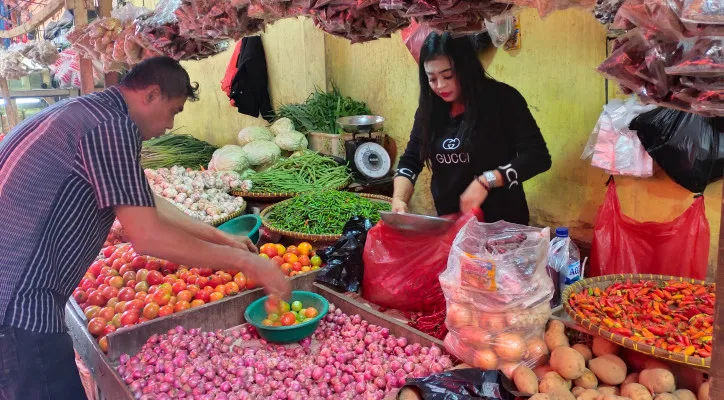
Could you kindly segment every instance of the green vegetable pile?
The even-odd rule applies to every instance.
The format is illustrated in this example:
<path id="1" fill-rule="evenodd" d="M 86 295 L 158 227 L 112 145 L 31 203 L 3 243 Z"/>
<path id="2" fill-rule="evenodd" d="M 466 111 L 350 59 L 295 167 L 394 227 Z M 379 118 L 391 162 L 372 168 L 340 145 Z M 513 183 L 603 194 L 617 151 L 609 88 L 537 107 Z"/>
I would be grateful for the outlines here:
<path id="1" fill-rule="evenodd" d="M 311 190 L 322 190 L 339 188 L 349 182 L 351 178 L 346 166 L 340 165 L 331 158 L 322 156 L 312 151 L 306 151 L 286 159 L 282 159 L 265 171 L 248 174 L 245 178 L 252 181 L 251 193 L 299 193 Z"/>
<path id="2" fill-rule="evenodd" d="M 379 211 L 390 211 L 391 207 L 389 203 L 377 202 L 359 196 L 353 193 L 330 190 L 318 192 L 307 192 L 277 205 L 269 211 L 265 218 L 267 223 L 274 228 L 299 233 L 323 235 L 337 235 L 342 233 L 344 226 L 350 218 L 357 216 L 368 218 L 375 224 L 380 218 Z"/>
<path id="3" fill-rule="evenodd" d="M 281 118 L 285 117 L 290 119 L 293 123 L 297 130 L 303 133 L 312 132 L 320 132 L 334 134 L 339 134 L 343 132 L 337 124 L 337 119 L 348 116 L 367 115 L 371 114 L 370 110 L 364 102 L 357 101 L 349 97 L 343 96 L 337 86 L 333 85 L 333 90 L 330 92 L 326 92 L 316 89 L 308 98 L 304 103 L 283 105 L 279 108 L 276 117 Z"/>
<path id="4" fill-rule="evenodd" d="M 145 168 L 157 169 L 160 168 L 169 168 L 177 165 L 185 168 L 200 169 L 201 166 L 206 167 L 211 159 L 216 147 L 204 141 L 197 139 L 190 135 L 176 134 L 170 133 L 144 142 L 143 141 L 141 155 L 141 165 Z"/>

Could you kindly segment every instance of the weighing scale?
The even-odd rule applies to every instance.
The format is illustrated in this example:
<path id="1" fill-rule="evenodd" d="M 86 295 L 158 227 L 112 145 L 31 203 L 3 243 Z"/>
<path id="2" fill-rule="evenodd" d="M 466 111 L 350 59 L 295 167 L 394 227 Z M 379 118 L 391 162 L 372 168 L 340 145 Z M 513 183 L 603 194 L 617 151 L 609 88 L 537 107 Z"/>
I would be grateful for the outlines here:
<path id="1" fill-rule="evenodd" d="M 346 158 L 349 163 L 350 168 L 355 176 L 360 177 L 366 180 L 376 180 L 384 177 L 388 175 L 392 166 L 392 161 L 386 150 L 372 138 L 372 132 L 381 128 L 384 118 L 379 116 L 372 116 L 364 115 L 339 118 L 337 122 L 344 131 L 353 135 L 353 139 L 345 142 L 345 148 Z M 367 138 L 362 136 L 367 134 Z"/>

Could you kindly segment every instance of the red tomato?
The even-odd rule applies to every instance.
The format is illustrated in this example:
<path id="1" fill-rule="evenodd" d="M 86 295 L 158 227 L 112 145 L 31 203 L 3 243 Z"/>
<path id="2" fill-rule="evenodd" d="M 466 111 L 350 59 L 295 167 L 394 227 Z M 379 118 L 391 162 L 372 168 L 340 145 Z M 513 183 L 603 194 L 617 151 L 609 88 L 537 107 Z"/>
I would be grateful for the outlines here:
<path id="1" fill-rule="evenodd" d="M 235 275 L 233 279 L 235 283 L 239 286 L 240 290 L 244 290 L 246 288 L 247 284 L 245 275 L 240 272 Z"/>
<path id="2" fill-rule="evenodd" d="M 142 312 L 143 317 L 144 317 L 150 320 L 156 318 L 159 314 L 160 309 L 159 305 L 153 302 L 147 304 L 146 305 L 143 309 L 143 314 Z"/>
<path id="3" fill-rule="evenodd" d="M 207 302 L 209 301 L 209 297 L 210 295 L 208 291 L 202 290 L 200 291 L 198 291 L 194 297 L 195 299 L 205 301 L 203 302 Z"/>
<path id="4" fill-rule="evenodd" d="M 238 285 L 234 282 L 230 282 L 225 285 L 225 294 L 229 296 L 235 295 L 239 293 L 240 290 Z"/>
<path id="5" fill-rule="evenodd" d="M 74 292 L 73 296 L 75 300 L 78 304 L 81 304 L 87 302 L 89 297 L 87 293 L 84 290 L 80 289 L 75 289 L 78 290 Z"/>
<path id="6" fill-rule="evenodd" d="M 89 293 L 88 302 L 89 304 L 97 306 L 103 306 L 107 303 L 106 302 L 107 299 L 103 297 L 102 291 L 98 290 L 96 290 Z"/>
<path id="7" fill-rule="evenodd" d="M 133 300 L 135 297 L 136 292 L 131 288 L 126 287 L 126 288 L 121 289 L 118 294 L 118 299 L 122 301 L 126 301 Z"/>
<path id="8" fill-rule="evenodd" d="M 246 280 L 246 289 L 253 289 L 256 287 L 256 283 L 252 280 L 248 278 Z"/>
<path id="9" fill-rule="evenodd" d="M 208 268 L 201 268 L 199 271 L 199 275 L 206 277 L 210 276 L 213 272 L 213 270 Z"/>
<path id="10" fill-rule="evenodd" d="M 209 295 L 209 300 L 212 302 L 220 300 L 225 296 L 223 294 L 217 291 L 214 292 Z"/>
<path id="11" fill-rule="evenodd" d="M 137 256 L 132 259 L 131 264 L 130 264 L 132 268 L 138 270 L 145 267 L 146 266 L 147 258 L 144 256 Z"/>
<path id="12" fill-rule="evenodd" d="M 138 322 L 140 314 L 138 310 L 129 310 L 124 312 L 121 316 L 121 326 L 124 327 L 134 325 Z"/>
<path id="13" fill-rule="evenodd" d="M 207 286 L 208 284 L 208 278 L 202 276 L 197 279 L 196 284 L 201 288 L 203 288 Z"/>
<path id="14" fill-rule="evenodd" d="M 187 286 L 187 290 L 191 293 L 192 297 L 196 295 L 196 293 L 200 291 L 200 290 L 199 286 L 192 284 Z"/>
<path id="15" fill-rule="evenodd" d="M 300 262 L 294 262 L 292 265 L 292 270 L 297 272 L 301 271 L 303 266 L 302 265 Z"/>
<path id="16" fill-rule="evenodd" d="M 103 252 L 104 257 L 107 258 L 111 256 L 116 249 L 115 246 L 107 246 L 109 247 L 105 247 L 102 252 Z"/>
<path id="17" fill-rule="evenodd" d="M 97 316 L 101 308 L 97 306 L 92 305 L 85 308 L 84 310 L 87 320 L 91 320 Z"/>
<path id="18" fill-rule="evenodd" d="M 162 283 L 164 284 L 159 285 L 158 290 L 171 294 L 173 293 L 172 285 L 168 283 Z"/>
<path id="19" fill-rule="evenodd" d="M 143 301 L 138 299 L 136 299 L 126 302 L 126 303 L 124 307 L 124 311 L 134 310 L 139 312 L 139 314 L 141 310 L 144 306 L 144 302 Z"/>
<path id="20" fill-rule="evenodd" d="M 293 265 L 289 263 L 285 263 L 281 265 L 280 268 L 283 273 L 288 276 L 292 271 L 293 270 L 292 266 Z"/>
<path id="21" fill-rule="evenodd" d="M 87 291 L 92 288 L 96 285 L 96 282 L 92 280 L 85 278 L 83 278 L 80 283 L 80 288 L 84 290 L 85 291 Z"/>
<path id="22" fill-rule="evenodd" d="M 189 302 L 192 300 L 193 296 L 190 290 L 183 290 L 177 293 L 177 298 L 178 302 L 180 302 L 184 301 Z"/>
<path id="23" fill-rule="evenodd" d="M 148 274 L 146 278 L 146 282 L 147 281 L 149 285 L 159 285 L 163 283 L 163 276 L 159 271 L 155 270 L 151 270 Z"/>
<path id="24" fill-rule="evenodd" d="M 203 300 L 199 299 L 194 299 L 190 304 L 191 308 L 193 308 L 201 306 L 205 304 L 205 303 Z"/>
<path id="25" fill-rule="evenodd" d="M 109 286 L 102 291 L 102 293 L 107 302 L 108 299 L 116 297 L 119 295 L 119 289 L 116 288 L 112 286 Z"/>
<path id="26" fill-rule="evenodd" d="M 220 272 L 219 274 L 220 278 L 221 276 L 222 284 L 226 284 L 232 281 L 233 279 L 232 275 L 226 272 Z"/>
<path id="27" fill-rule="evenodd" d="M 167 292 L 162 290 L 158 290 L 152 295 L 153 297 L 153 301 L 159 305 L 164 306 L 168 304 L 170 300 L 171 295 Z"/>
<path id="28" fill-rule="evenodd" d="M 199 275 L 200 273 L 200 269 L 195 267 L 190 269 L 190 273 L 193 275 Z"/>
<path id="29" fill-rule="evenodd" d="M 199 277 L 198 275 L 193 274 L 189 274 L 185 280 L 188 284 L 197 284 Z"/>
<path id="30" fill-rule="evenodd" d="M 224 294 L 226 290 L 225 285 L 221 285 L 221 284 L 214 288 L 214 292 L 216 292 Z"/>
<path id="31" fill-rule="evenodd" d="M 114 308 L 110 307 L 102 307 L 98 313 L 97 317 L 104 319 L 106 321 L 110 321 L 113 317 L 115 315 L 115 311 Z"/>
<path id="32" fill-rule="evenodd" d="M 286 312 L 288 313 L 285 313 L 281 316 L 280 321 L 281 322 L 283 326 L 288 326 L 293 325 L 296 320 L 296 318 L 294 314 L 290 312 Z"/>
<path id="33" fill-rule="evenodd" d="M 92 263 L 88 270 L 88 272 L 92 273 L 94 276 L 98 276 L 100 274 L 101 268 L 105 265 L 103 261 L 97 260 Z"/>
<path id="34" fill-rule="evenodd" d="M 128 265 L 130 264 L 124 264 L 119 270 L 118 272 L 120 276 L 124 276 L 127 272 L 130 272 L 134 270 Z"/>
<path id="35" fill-rule="evenodd" d="M 302 266 L 310 266 L 311 264 L 310 258 L 306 255 L 301 255 L 303 256 L 299 256 L 298 261 Z"/>
<path id="36" fill-rule="evenodd" d="M 311 307 L 310 307 L 305 310 L 305 314 L 306 318 L 313 318 L 317 316 L 318 314 L 318 312 L 315 308 Z"/>
<path id="37" fill-rule="evenodd" d="M 107 323 L 105 319 L 97 317 L 90 319 L 88 326 L 88 330 L 92 335 L 97 337 L 101 335 Z"/>
<path id="38" fill-rule="evenodd" d="M 265 244 L 267 245 L 263 245 L 260 251 L 260 253 L 265 254 L 271 259 L 272 258 L 279 255 L 278 250 L 276 246 L 272 244 Z"/>
<path id="39" fill-rule="evenodd" d="M 133 298 L 141 301 L 144 302 L 146 297 L 149 294 L 146 292 L 140 291 L 137 291 L 135 297 Z"/>
<path id="40" fill-rule="evenodd" d="M 164 283 L 166 283 L 172 285 L 177 281 L 178 281 L 178 278 L 173 274 L 169 274 L 164 276 Z"/>
<path id="41" fill-rule="evenodd" d="M 166 306 L 161 307 L 159 311 L 159 317 L 163 317 L 168 315 L 173 314 L 174 310 L 173 306 L 168 305 L 164 305 Z"/>
<path id="42" fill-rule="evenodd" d="M 276 256 L 271 259 L 272 263 L 273 262 L 279 266 L 280 266 L 285 263 L 284 258 L 280 256 Z"/>
<path id="43" fill-rule="evenodd" d="M 128 271 L 123 274 L 122 275 L 123 282 L 127 284 L 130 281 L 135 281 L 136 279 L 136 273 L 133 271 Z"/>
<path id="44" fill-rule="evenodd" d="M 268 314 L 280 314 L 281 310 L 281 306 L 279 298 L 276 296 L 269 296 L 267 300 L 266 300 L 264 304 L 265 310 Z"/>
<path id="45" fill-rule="evenodd" d="M 122 277 L 120 276 L 114 276 L 112 277 L 111 277 L 108 284 L 113 287 L 117 288 L 118 289 L 122 288 L 124 285 L 124 281 Z"/>
<path id="46" fill-rule="evenodd" d="M 175 304 L 174 309 L 175 312 L 180 312 L 190 308 L 191 306 L 189 302 L 188 301 L 180 300 Z"/>
<path id="47" fill-rule="evenodd" d="M 106 336 L 102 336 L 98 341 L 99 346 L 101 350 L 105 353 L 107 353 L 108 349 L 108 340 Z"/>
<path id="48" fill-rule="evenodd" d="M 189 271 L 184 270 L 183 272 L 179 272 L 178 277 L 179 275 L 179 278 L 187 283 L 192 283 L 187 281 L 191 275 Z"/>
<path id="49" fill-rule="evenodd" d="M 207 283 L 211 286 L 216 287 L 222 284 L 222 279 L 218 274 L 217 276 L 216 274 L 210 277 L 209 278 L 209 283 Z"/>
<path id="50" fill-rule="evenodd" d="M 118 271 L 125 263 L 126 262 L 122 259 L 118 259 L 114 260 L 111 266 L 112 269 Z"/>
<path id="51" fill-rule="evenodd" d="M 300 253 L 297 247 L 295 246 L 289 246 L 286 251 L 286 253 L 290 253 L 298 256 Z"/>
<path id="52" fill-rule="evenodd" d="M 129 288 L 135 288 L 135 286 L 139 283 L 135 280 L 131 280 L 127 282 L 125 286 Z"/>
<path id="53" fill-rule="evenodd" d="M 152 294 L 147 294 L 144 298 L 143 300 L 144 304 L 148 304 L 149 303 L 154 302 L 154 295 Z"/>
<path id="54" fill-rule="evenodd" d="M 116 270 L 115 269 L 111 269 L 110 272 L 109 270 L 107 275 L 110 277 L 119 276 L 120 276 L 119 272 Z"/>
<path id="55" fill-rule="evenodd" d="M 186 283 L 180 280 L 173 283 L 172 288 L 173 293 L 177 295 L 182 291 L 186 290 L 187 285 L 186 284 Z"/>
<path id="56" fill-rule="evenodd" d="M 102 334 L 105 336 L 117 330 L 117 327 L 114 325 L 109 321 L 107 325 L 105 327 Z"/>

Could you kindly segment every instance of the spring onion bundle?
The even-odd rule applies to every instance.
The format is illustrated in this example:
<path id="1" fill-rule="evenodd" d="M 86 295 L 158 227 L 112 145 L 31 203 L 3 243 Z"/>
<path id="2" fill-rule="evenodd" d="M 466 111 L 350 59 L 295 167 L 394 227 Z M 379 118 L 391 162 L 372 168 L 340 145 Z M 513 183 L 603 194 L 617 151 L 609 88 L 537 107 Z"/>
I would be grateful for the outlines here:
<path id="1" fill-rule="evenodd" d="M 333 159 L 319 155 L 312 151 L 306 151 L 286 159 L 281 160 L 263 172 L 252 173 L 246 177 L 252 181 L 251 193 L 299 193 L 311 190 L 322 190 L 339 188 L 349 182 L 351 178 L 346 166 L 337 164 Z"/>
<path id="2" fill-rule="evenodd" d="M 314 131 L 335 134 L 341 133 L 341 128 L 338 127 L 337 120 L 341 117 L 361 115 L 369 115 L 371 111 L 364 102 L 357 101 L 349 97 L 343 96 L 338 88 L 334 84 L 332 92 L 326 92 L 316 89 L 303 104 L 290 104 L 281 106 L 277 113 L 277 118 L 289 118 L 298 131 L 305 133 Z"/>
<path id="3" fill-rule="evenodd" d="M 328 190 L 319 192 L 308 192 L 281 203 L 270 210 L 266 216 L 267 223 L 277 229 L 308 234 L 335 235 L 341 234 L 346 223 L 351 217 L 359 216 L 370 219 L 374 223 L 380 219 L 379 211 L 390 211 L 390 203 L 376 202 L 349 192 Z"/>
<path id="4" fill-rule="evenodd" d="M 175 166 L 181 166 L 187 168 L 198 169 L 202 166 L 205 167 L 209 162 L 214 152 L 218 148 L 206 142 L 198 139 L 190 135 L 172 134 L 167 134 L 160 137 L 145 141 L 142 148 L 141 155 L 141 163 L 144 168 L 158 169 L 161 168 L 169 168 Z"/>

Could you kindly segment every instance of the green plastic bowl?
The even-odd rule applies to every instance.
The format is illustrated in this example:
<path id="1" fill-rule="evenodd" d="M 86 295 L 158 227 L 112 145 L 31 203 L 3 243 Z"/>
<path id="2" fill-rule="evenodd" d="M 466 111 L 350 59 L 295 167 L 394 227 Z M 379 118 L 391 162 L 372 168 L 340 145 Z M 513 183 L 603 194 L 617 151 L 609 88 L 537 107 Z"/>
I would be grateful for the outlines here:
<path id="1" fill-rule="evenodd" d="M 264 305 L 268 297 L 267 295 L 255 301 L 248 306 L 245 311 L 244 316 L 247 321 L 256 328 L 260 336 L 270 342 L 279 343 L 286 343 L 297 342 L 312 335 L 318 326 L 321 320 L 328 313 L 329 307 L 328 301 L 323 297 L 315 293 L 306 291 L 293 291 L 289 302 L 290 304 L 294 301 L 301 301 L 304 307 L 313 307 L 317 309 L 319 313 L 316 317 L 297 325 L 277 327 L 264 326 L 260 323 L 266 318 L 267 314 Z"/>
<path id="2" fill-rule="evenodd" d="M 253 243 L 258 243 L 260 233 L 259 230 L 262 224 L 262 220 L 258 215 L 252 214 L 247 214 L 232 219 L 224 223 L 217 228 L 223 231 L 235 235 L 240 235 L 248 236 Z"/>

